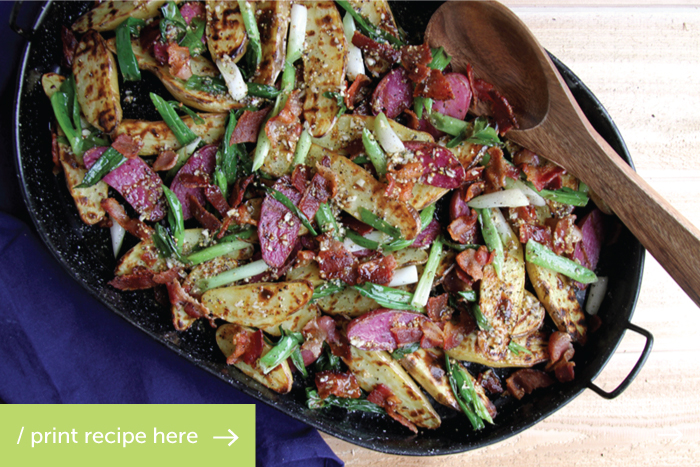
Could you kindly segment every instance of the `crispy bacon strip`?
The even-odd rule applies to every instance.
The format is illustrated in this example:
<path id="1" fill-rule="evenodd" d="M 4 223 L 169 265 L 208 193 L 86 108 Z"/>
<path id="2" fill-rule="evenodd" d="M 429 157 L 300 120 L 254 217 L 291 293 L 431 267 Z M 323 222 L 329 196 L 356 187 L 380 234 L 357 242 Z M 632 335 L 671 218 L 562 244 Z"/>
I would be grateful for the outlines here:
<path id="1" fill-rule="evenodd" d="M 329 395 L 334 395 L 338 397 L 345 398 L 356 399 L 362 397 L 362 392 L 356 379 L 352 373 L 346 373 L 330 370 L 320 372 L 315 375 L 315 382 L 320 399 L 326 399 Z"/>
<path id="2" fill-rule="evenodd" d="M 222 223 L 212 214 L 205 209 L 194 195 L 188 193 L 188 197 L 190 202 L 190 208 L 193 215 L 199 222 L 204 227 L 212 232 L 217 232 L 222 227 Z"/>
<path id="3" fill-rule="evenodd" d="M 386 175 L 388 183 L 387 187 L 385 191 L 385 196 L 398 199 L 401 201 L 407 201 L 411 199 L 414 185 L 423 174 L 425 170 L 422 162 L 412 162 L 402 166 L 390 168 Z"/>
<path id="4" fill-rule="evenodd" d="M 351 285 L 356 285 L 357 273 L 356 267 L 357 260 L 354 255 L 347 250 L 342 243 L 331 238 L 325 236 L 321 242 L 320 250 L 317 257 L 321 277 L 327 280 L 336 279 L 340 279 Z"/>
<path id="5" fill-rule="evenodd" d="M 239 119 L 229 141 L 229 145 L 241 143 L 256 142 L 261 124 L 265 119 L 271 108 L 269 106 L 257 111 L 250 111 L 246 110 Z"/>
<path id="6" fill-rule="evenodd" d="M 233 189 L 229 198 L 228 202 L 231 208 L 236 208 L 240 205 L 243 200 L 246 190 L 249 184 L 254 180 L 255 176 L 256 175 L 252 174 L 247 177 L 243 178 L 238 178 L 235 183 Z"/>
<path id="7" fill-rule="evenodd" d="M 513 128 L 520 128 L 511 105 L 491 84 L 483 80 L 474 77 L 471 65 L 467 65 L 467 75 L 474 97 L 474 105 L 478 100 L 489 105 L 491 110 L 490 114 L 497 122 L 499 134 L 503 135 Z"/>
<path id="8" fill-rule="evenodd" d="M 233 330 L 232 343 L 234 347 L 234 351 L 227 359 L 226 364 L 231 365 L 242 361 L 250 365 L 254 365 L 256 361 L 261 357 L 264 344 L 262 330 L 254 331 L 244 328 L 238 325 L 233 325 L 237 327 Z"/>
<path id="9" fill-rule="evenodd" d="M 180 46 L 173 42 L 168 44 L 167 49 L 169 70 L 172 75 L 183 80 L 189 79 L 193 74 L 190 67 L 190 53 L 189 48 Z"/>
<path id="10" fill-rule="evenodd" d="M 301 351 L 305 366 L 307 366 L 314 362 L 320 355 L 322 351 L 323 342 L 339 342 L 339 334 L 336 329 L 335 321 L 330 316 L 322 316 L 313 319 L 305 325 L 302 331 L 305 341 L 301 347 Z"/>
<path id="11" fill-rule="evenodd" d="M 349 110 L 353 110 L 357 104 L 366 99 L 370 95 L 372 79 L 363 74 L 359 74 L 347 91 L 344 100 L 345 104 Z"/>
<path id="12" fill-rule="evenodd" d="M 492 262 L 495 255 L 495 251 L 490 253 L 486 247 L 482 245 L 477 250 L 467 249 L 459 254 L 456 259 L 458 265 L 460 269 L 468 274 L 474 281 L 483 279 L 483 268 Z"/>
<path id="13" fill-rule="evenodd" d="M 188 294 L 182 287 L 177 279 L 173 279 L 172 281 L 166 284 L 171 305 L 176 306 L 183 306 L 188 315 L 195 319 L 197 318 L 209 316 L 209 310 L 197 300 Z"/>
<path id="14" fill-rule="evenodd" d="M 371 59 L 380 62 L 384 62 L 381 68 L 389 69 L 393 63 L 397 63 L 400 59 L 401 53 L 390 45 L 386 43 L 379 43 L 355 30 L 352 40 L 353 45 L 363 50 L 365 59 Z"/>
<path id="15" fill-rule="evenodd" d="M 452 313 L 452 309 L 448 307 L 449 295 L 447 292 L 438 296 L 429 298 L 426 309 L 428 317 L 434 322 L 444 322 L 450 320 Z"/>
<path id="16" fill-rule="evenodd" d="M 489 370 L 479 374 L 477 382 L 487 391 L 492 394 L 501 394 L 503 391 L 500 380 L 493 370 L 489 369 Z"/>
<path id="17" fill-rule="evenodd" d="M 401 402 L 393 393 L 390 388 L 380 382 L 368 396 L 367 400 L 376 404 L 384 408 L 388 415 L 392 418 L 408 428 L 413 432 L 417 434 L 418 432 L 417 427 L 411 422 L 397 412 L 397 408 L 401 406 Z"/>
<path id="18" fill-rule="evenodd" d="M 401 48 L 401 64 L 408 73 L 409 79 L 415 83 L 419 83 L 425 80 L 428 76 L 430 72 L 428 65 L 432 60 L 432 56 L 429 45 L 425 43 L 417 46 L 405 46 Z"/>
<path id="19" fill-rule="evenodd" d="M 222 217 L 226 217 L 229 210 L 231 209 L 223 195 L 219 187 L 214 185 L 207 185 L 204 189 L 204 193 L 206 198 L 209 202 L 217 211 Z"/>
<path id="20" fill-rule="evenodd" d="M 113 219 L 128 232 L 133 235 L 142 240 L 149 240 L 153 232 L 152 228 L 141 221 L 137 219 L 132 219 L 127 215 L 125 210 L 121 204 L 114 198 L 108 198 L 100 202 L 103 209 L 108 212 Z"/>
<path id="21" fill-rule="evenodd" d="M 130 136 L 126 134 L 119 134 L 113 142 L 111 146 L 126 158 L 129 159 L 133 159 L 137 157 L 140 151 L 144 144 L 142 141 L 136 141 Z"/>
<path id="22" fill-rule="evenodd" d="M 562 185 L 561 175 L 565 174 L 567 172 L 563 168 L 555 165 L 547 161 L 541 165 L 535 165 L 524 163 L 519 165 L 520 169 L 526 174 L 527 180 L 534 184 L 538 191 L 545 189 L 559 189 Z"/>
<path id="23" fill-rule="evenodd" d="M 271 143 L 272 147 L 277 147 L 281 142 L 286 142 L 289 148 L 293 148 L 301 133 L 303 128 L 299 120 L 303 108 L 299 90 L 294 90 L 287 99 L 284 107 L 278 115 L 268 120 L 265 126 L 265 131 Z"/>
<path id="24" fill-rule="evenodd" d="M 172 268 L 160 273 L 156 273 L 146 267 L 140 266 L 136 266 L 131 273 L 115 277 L 109 284 L 119 290 L 128 291 L 149 289 L 159 285 L 166 284 L 179 277 L 179 268 Z"/>
<path id="25" fill-rule="evenodd" d="M 511 376 L 506 379 L 506 384 L 508 392 L 519 400 L 526 394 L 530 394 L 535 389 L 547 387 L 554 383 L 554 380 L 547 374 L 539 370 L 531 369 L 527 368 L 516 371 Z"/>
<path id="26" fill-rule="evenodd" d="M 503 155 L 503 151 L 497 147 L 492 147 L 487 150 L 487 152 L 490 156 L 489 164 L 485 170 L 484 173 L 487 184 L 487 191 L 490 192 L 497 191 L 500 189 L 505 187 L 505 178 L 508 177 L 514 180 L 519 180 L 520 171 L 515 167 L 507 163 Z"/>
<path id="27" fill-rule="evenodd" d="M 166 150 L 159 153 L 158 157 L 153 164 L 152 167 L 154 171 L 164 171 L 172 169 L 176 165 L 179 155 L 175 152 L 170 150 Z"/>
<path id="28" fill-rule="evenodd" d="M 463 244 L 473 244 L 477 243 L 478 235 L 479 231 L 478 226 L 478 213 L 472 208 L 469 213 L 461 216 L 452 221 L 448 226 L 447 230 L 454 241 Z"/>
<path id="29" fill-rule="evenodd" d="M 389 255 L 383 257 L 365 262 L 358 266 L 358 277 L 357 282 L 360 284 L 367 282 L 380 285 L 386 285 L 390 283 L 393 278 L 394 272 L 397 266 L 397 263 L 393 255 Z"/>

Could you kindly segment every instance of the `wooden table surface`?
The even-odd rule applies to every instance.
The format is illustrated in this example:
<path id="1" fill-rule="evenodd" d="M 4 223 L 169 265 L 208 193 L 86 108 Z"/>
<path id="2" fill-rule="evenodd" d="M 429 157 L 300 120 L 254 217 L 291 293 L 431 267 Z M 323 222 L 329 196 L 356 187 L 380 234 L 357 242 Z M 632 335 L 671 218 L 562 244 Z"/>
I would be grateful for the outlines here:
<path id="1" fill-rule="evenodd" d="M 560 0 L 533 1 L 514 0 L 505 2 L 526 22 L 544 47 L 570 67 L 595 94 L 612 116 L 629 148 L 638 172 L 695 225 L 700 227 L 700 2 L 644 0 L 615 2 L 615 7 L 602 0 L 579 2 Z M 618 398 L 608 402 L 589 390 L 554 415 L 525 432 L 493 446 L 458 455 L 428 458 L 399 457 L 369 451 L 324 434 L 324 438 L 347 466 L 489 466 L 493 465 L 542 466 L 645 466 L 700 465 L 700 312 L 651 256 L 647 255 L 643 284 L 632 322 L 650 331 L 655 337 L 654 349 L 636 381 Z M 604 389 L 612 390 L 625 377 L 638 358 L 645 339 L 629 332 L 596 383 Z"/>

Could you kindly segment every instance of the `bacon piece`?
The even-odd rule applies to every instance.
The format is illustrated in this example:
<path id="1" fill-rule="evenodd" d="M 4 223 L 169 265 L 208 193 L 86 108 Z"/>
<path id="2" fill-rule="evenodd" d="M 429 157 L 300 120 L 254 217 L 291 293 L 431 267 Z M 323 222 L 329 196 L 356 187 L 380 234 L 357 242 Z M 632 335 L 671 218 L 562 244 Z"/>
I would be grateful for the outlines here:
<path id="1" fill-rule="evenodd" d="M 438 296 L 429 298 L 426 309 L 427 309 L 427 315 L 433 322 L 443 322 L 449 320 L 452 314 L 452 310 L 448 307 L 449 295 L 447 292 Z"/>
<path id="2" fill-rule="evenodd" d="M 471 285 L 472 281 L 469 279 L 466 281 L 462 280 L 460 276 L 457 275 L 458 270 L 462 274 L 467 275 L 458 267 L 456 268 L 452 268 L 446 275 L 442 283 L 442 285 L 445 291 L 451 293 L 457 293 L 463 291 L 471 290 Z"/>
<path id="3" fill-rule="evenodd" d="M 501 394 L 503 391 L 500 380 L 493 370 L 490 369 L 480 374 L 477 379 L 477 383 L 483 387 L 487 391 L 492 394 Z"/>
<path id="4" fill-rule="evenodd" d="M 336 175 L 330 168 L 330 163 L 328 158 L 326 155 L 319 164 L 317 161 L 316 167 L 317 173 L 324 177 L 328 182 L 327 188 L 328 188 L 331 194 L 331 198 L 337 196 L 338 190 L 339 182 Z M 328 165 L 325 165 L 327 161 Z"/>
<path id="5" fill-rule="evenodd" d="M 390 44 L 377 42 L 362 34 L 358 31 L 355 31 L 352 40 L 352 44 L 363 50 L 364 54 L 365 60 L 373 60 L 377 62 L 377 68 L 384 70 L 388 70 L 391 66 L 393 64 L 398 62 L 401 55 L 400 51 L 393 48 Z"/>
<path id="6" fill-rule="evenodd" d="M 189 175 L 196 175 L 200 177 L 206 177 L 201 181 L 207 183 L 216 166 L 216 154 L 218 149 L 218 145 L 208 145 L 201 148 L 190 157 L 180 169 L 171 183 L 170 188 L 177 197 L 182 206 L 184 219 L 186 220 L 192 217 L 188 194 L 194 195 L 201 205 L 205 204 L 206 199 L 202 188 L 187 188 L 183 182 L 183 177 L 187 180 Z"/>
<path id="7" fill-rule="evenodd" d="M 496 147 L 492 147 L 487 150 L 487 152 L 490 156 L 489 163 L 484 173 L 487 184 L 488 191 L 493 192 L 505 187 L 505 176 L 515 180 L 519 180 L 519 170 L 515 167 L 507 163 L 500 148 Z"/>
<path id="8" fill-rule="evenodd" d="M 284 107 L 278 115 L 268 120 L 265 126 L 265 131 L 273 148 L 283 142 L 287 142 L 288 147 L 293 148 L 303 129 L 299 119 L 301 113 L 303 108 L 299 90 L 294 90 L 287 99 Z"/>
<path id="9" fill-rule="evenodd" d="M 214 185 L 207 185 L 204 190 L 205 197 L 209 202 L 217 211 L 222 217 L 226 217 L 229 210 L 231 209 L 225 199 L 219 187 Z"/>
<path id="10" fill-rule="evenodd" d="M 166 285 L 168 292 L 171 305 L 176 306 L 174 307 L 184 306 L 185 310 L 190 317 L 195 318 L 205 317 L 209 315 L 209 310 L 197 300 L 188 294 L 182 287 L 177 279 L 174 279 Z M 188 304 L 192 306 L 187 307 Z"/>
<path id="11" fill-rule="evenodd" d="M 189 79 L 193 74 L 190 67 L 190 52 L 188 47 L 182 47 L 173 42 L 167 45 L 169 72 L 174 76 L 183 80 Z"/>
<path id="12" fill-rule="evenodd" d="M 571 337 L 567 332 L 555 331 L 550 336 L 548 343 L 548 352 L 550 357 L 550 361 L 555 362 L 561 359 L 569 350 L 573 348 Z"/>
<path id="13" fill-rule="evenodd" d="M 443 332 L 437 324 L 430 320 L 424 320 L 420 325 L 420 329 L 422 332 L 422 336 L 420 340 L 420 346 L 424 349 L 443 347 L 445 338 Z"/>
<path id="14" fill-rule="evenodd" d="M 411 245 L 411 248 L 422 248 L 427 246 L 433 243 L 436 238 L 440 235 L 442 226 L 435 218 L 426 228 L 422 230 Z"/>
<path id="15" fill-rule="evenodd" d="M 53 167 L 53 172 L 56 176 L 61 170 L 61 166 L 59 154 L 60 152 L 58 141 L 58 137 L 57 133 L 54 128 L 51 133 L 52 144 L 51 148 Z"/>
<path id="16" fill-rule="evenodd" d="M 311 170 L 307 165 L 300 164 L 295 167 L 292 173 L 291 180 L 292 185 L 301 193 L 305 193 L 306 189 L 310 182 L 311 176 Z"/>
<path id="17" fill-rule="evenodd" d="M 511 105 L 491 84 L 481 79 L 476 79 L 473 75 L 473 70 L 471 65 L 467 65 L 467 74 L 474 96 L 474 100 L 483 102 L 489 105 L 491 111 L 489 115 L 493 116 L 497 123 L 500 135 L 504 135 L 508 131 L 513 128 L 519 128 L 519 126 Z"/>
<path id="18" fill-rule="evenodd" d="M 550 335 L 548 343 L 548 351 L 550 358 L 550 362 L 545 369 L 549 371 L 554 371 L 556 379 L 561 382 L 568 382 L 573 380 L 575 375 L 574 372 L 575 363 L 569 360 L 573 358 L 575 351 L 573 347 L 571 337 L 568 333 L 557 331 Z"/>
<path id="19" fill-rule="evenodd" d="M 352 373 L 345 373 L 338 371 L 329 370 L 320 372 L 315 375 L 315 382 L 320 399 L 325 399 L 331 395 L 343 398 L 356 399 L 362 397 L 362 392 L 356 379 Z"/>
<path id="20" fill-rule="evenodd" d="M 541 163 L 540 158 L 533 152 L 527 149 L 523 148 L 515 153 L 513 156 L 513 163 L 517 166 L 524 164 L 530 165 L 534 167 L 539 166 Z"/>
<path id="21" fill-rule="evenodd" d="M 386 175 L 387 181 L 387 187 L 385 190 L 385 196 L 389 198 L 394 198 L 404 202 L 408 201 L 412 198 L 412 193 L 415 183 L 422 175 L 424 171 L 422 163 L 418 162 L 412 162 L 401 167 L 400 169 L 390 168 Z"/>
<path id="22" fill-rule="evenodd" d="M 525 394 L 529 394 L 535 389 L 547 387 L 554 383 L 554 380 L 548 375 L 542 371 L 528 368 L 529 369 L 524 369 L 518 370 L 506 379 L 506 384 L 508 392 L 519 400 L 523 398 Z"/>
<path id="23" fill-rule="evenodd" d="M 534 184 L 538 191 L 548 188 L 551 189 L 560 189 L 562 182 L 561 177 L 566 171 L 561 167 L 555 165 L 548 161 L 547 161 L 542 165 L 536 166 L 529 164 L 523 164 L 519 165 L 522 171 L 526 174 L 527 180 Z"/>
<path id="24" fill-rule="evenodd" d="M 302 331 L 305 341 L 301 347 L 305 367 L 314 362 L 320 355 L 322 351 L 322 346 L 324 342 L 335 343 L 340 341 L 340 336 L 336 328 L 335 320 L 328 316 L 323 316 L 315 318 L 307 323 L 304 327 Z"/>
<path id="25" fill-rule="evenodd" d="M 445 77 L 441 71 L 434 69 L 430 69 L 428 77 L 424 80 L 416 84 L 413 95 L 416 97 L 424 97 L 442 101 L 453 99 L 455 97 L 452 88 L 450 81 Z"/>
<path id="26" fill-rule="evenodd" d="M 367 400 L 376 404 L 384 408 L 388 415 L 392 418 L 408 428 L 413 432 L 417 434 L 418 430 L 414 424 L 397 412 L 397 408 L 402 405 L 400 400 L 392 393 L 391 389 L 380 382 L 372 391 L 368 396 Z"/>
<path id="27" fill-rule="evenodd" d="M 357 283 L 360 284 L 367 282 L 380 285 L 386 285 L 390 283 L 393 278 L 397 263 L 393 255 L 389 255 L 381 258 L 365 262 L 358 266 L 358 276 Z"/>
<path id="28" fill-rule="evenodd" d="M 228 202 L 231 208 L 236 208 L 240 205 L 243 200 L 246 190 L 249 184 L 254 180 L 255 176 L 256 175 L 252 174 L 247 177 L 243 178 L 238 178 L 235 183 L 230 196 Z"/>
<path id="29" fill-rule="evenodd" d="M 192 19 L 197 18 L 204 20 L 206 17 L 206 11 L 203 3 L 199 2 L 187 2 L 180 8 L 180 12 L 183 17 L 185 21 L 188 25 L 191 23 Z"/>
<path id="30" fill-rule="evenodd" d="M 124 134 L 119 134 L 113 142 L 111 146 L 126 158 L 129 159 L 133 159 L 137 157 L 139 152 L 144 144 L 142 141 L 135 141 L 131 136 Z"/>
<path id="31" fill-rule="evenodd" d="M 65 67 L 71 68 L 73 63 L 74 56 L 78 43 L 76 38 L 71 29 L 67 28 L 68 27 L 61 25 L 61 35 L 63 55 L 63 63 Z"/>
<path id="32" fill-rule="evenodd" d="M 161 151 L 152 166 L 154 171 L 164 171 L 172 169 L 177 163 L 179 157 L 177 153 L 173 151 L 169 150 Z"/>
<path id="33" fill-rule="evenodd" d="M 453 221 L 460 217 L 465 216 L 469 216 L 471 211 L 465 200 L 466 191 L 467 187 L 463 187 L 454 191 L 452 194 L 449 207 L 450 219 Z"/>
<path id="34" fill-rule="evenodd" d="M 181 175 L 180 180 L 182 184 L 185 188 L 190 189 L 206 188 L 209 184 L 209 177 L 201 174 L 185 173 Z"/>
<path id="35" fill-rule="evenodd" d="M 491 263 L 496 252 L 489 253 L 487 248 L 482 245 L 477 250 L 467 249 L 459 254 L 456 259 L 458 266 L 471 277 L 475 281 L 483 279 L 483 267 Z"/>
<path id="36" fill-rule="evenodd" d="M 405 46 L 401 48 L 401 66 L 408 72 L 408 76 L 412 82 L 419 83 L 426 79 L 430 73 L 430 69 L 428 66 L 432 60 L 432 56 L 430 48 L 427 43 L 416 46 Z"/>
<path id="37" fill-rule="evenodd" d="M 229 145 L 241 143 L 256 142 L 259 134 L 260 126 L 271 109 L 269 106 L 260 110 L 254 111 L 245 110 L 239 119 L 229 141 Z"/>
<path id="38" fill-rule="evenodd" d="M 153 53 L 154 57 L 158 64 L 162 66 L 166 65 L 169 61 L 168 44 L 163 43 L 159 40 L 156 40 L 153 44 Z"/>
<path id="39" fill-rule="evenodd" d="M 537 243 L 551 247 L 552 243 L 552 237 L 549 228 L 541 226 L 529 224 L 522 224 L 519 229 L 519 239 L 521 243 L 526 244 L 530 239 L 534 239 Z"/>
<path id="40" fill-rule="evenodd" d="M 370 93 L 372 80 L 364 74 L 359 74 L 347 91 L 344 100 L 345 104 L 348 109 L 353 110 L 355 106 L 367 98 Z"/>
<path id="41" fill-rule="evenodd" d="M 360 235 L 364 235 L 373 231 L 374 229 L 370 226 L 355 218 L 345 213 L 344 212 L 340 220 L 343 225 L 348 228 L 354 231 Z"/>
<path id="42" fill-rule="evenodd" d="M 477 224 L 479 216 L 477 212 L 472 208 L 470 214 L 464 215 L 456 219 L 449 224 L 447 229 L 452 239 L 457 242 L 463 244 L 473 244 L 477 243 L 479 231 Z"/>
<path id="43" fill-rule="evenodd" d="M 461 309 L 459 317 L 459 321 L 452 320 L 445 323 L 443 332 L 445 337 L 444 342 L 444 350 L 450 350 L 459 346 L 466 336 L 467 336 L 477 329 L 477 324 L 471 313 L 464 309 Z"/>
<path id="44" fill-rule="evenodd" d="M 480 182 L 473 183 L 467 187 L 466 192 L 464 199 L 467 202 L 485 191 L 486 185 L 485 181 L 478 181 Z"/>
<path id="45" fill-rule="evenodd" d="M 153 232 L 152 228 L 151 228 L 141 221 L 137 219 L 132 219 L 127 215 L 125 210 L 121 204 L 114 198 L 108 198 L 101 201 L 101 207 L 121 226 L 128 232 L 133 235 L 142 240 L 149 240 Z"/>
<path id="46" fill-rule="evenodd" d="M 136 266 L 131 273 L 115 277 L 109 284 L 117 289 L 125 291 L 142 290 L 152 288 L 158 285 L 166 284 L 178 278 L 179 276 L 179 268 L 171 268 L 166 271 L 160 273 L 156 273 L 146 267 L 140 266 Z"/>
<path id="47" fill-rule="evenodd" d="M 317 257 L 321 277 L 327 280 L 336 279 L 340 279 L 351 285 L 355 285 L 356 281 L 357 273 L 355 266 L 357 261 L 354 255 L 347 250 L 342 243 L 331 238 L 325 237 L 321 243 L 320 250 Z"/>
<path id="48" fill-rule="evenodd" d="M 250 330 L 238 325 L 232 325 L 236 327 L 233 332 L 232 341 L 234 349 L 233 353 L 228 356 L 226 363 L 232 365 L 241 361 L 249 365 L 255 365 L 255 362 L 261 357 L 264 346 L 263 334 L 261 330 L 255 331 Z"/>
<path id="49" fill-rule="evenodd" d="M 580 235 L 576 235 L 573 231 L 578 229 L 575 225 L 576 215 L 569 215 L 561 219 L 557 220 L 555 228 L 553 229 L 552 242 L 552 250 L 559 255 L 570 255 L 574 253 L 575 245 L 580 239 Z"/>
<path id="50" fill-rule="evenodd" d="M 212 214 L 205 209 L 194 195 L 188 194 L 189 205 L 193 216 L 202 226 L 212 232 L 218 232 L 222 227 L 222 223 Z"/>
<path id="51" fill-rule="evenodd" d="M 331 189 L 329 181 L 321 175 L 317 173 L 313 178 L 310 184 L 304 192 L 298 206 L 302 213 L 310 220 L 314 218 L 321 204 L 327 202 L 331 195 Z"/>

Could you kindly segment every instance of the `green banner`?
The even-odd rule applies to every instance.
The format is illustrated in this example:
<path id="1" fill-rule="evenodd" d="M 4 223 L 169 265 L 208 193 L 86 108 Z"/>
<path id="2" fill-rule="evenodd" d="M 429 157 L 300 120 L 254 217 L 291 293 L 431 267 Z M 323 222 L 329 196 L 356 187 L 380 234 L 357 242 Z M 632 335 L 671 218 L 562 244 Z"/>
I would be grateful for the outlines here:
<path id="1" fill-rule="evenodd" d="M 202 465 L 210 461 L 222 461 L 233 467 L 253 467 L 255 463 L 255 405 L 0 405 L 0 464 L 10 466 L 69 466 L 84 465 L 128 467 L 146 465 Z"/>

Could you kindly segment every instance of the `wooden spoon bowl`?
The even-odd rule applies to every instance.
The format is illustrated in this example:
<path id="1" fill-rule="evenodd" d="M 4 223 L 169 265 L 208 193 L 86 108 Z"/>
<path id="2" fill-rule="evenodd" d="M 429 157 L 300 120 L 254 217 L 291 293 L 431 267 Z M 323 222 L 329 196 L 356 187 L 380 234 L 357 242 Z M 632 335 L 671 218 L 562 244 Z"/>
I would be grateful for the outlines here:
<path id="1" fill-rule="evenodd" d="M 548 55 L 522 21 L 506 7 L 495 1 L 454 1 L 443 4 L 432 17 L 426 31 L 426 39 L 431 47 L 443 46 L 452 59 L 453 70 L 465 73 L 467 64 L 472 64 L 475 76 L 493 84 L 512 105 L 520 129 L 507 132 L 509 139 L 557 163 L 585 183 L 601 198 L 659 262 L 696 304 L 700 306 L 700 231 L 687 220 L 631 169 L 591 126 L 568 89 Z M 478 115 L 488 115 L 490 108 L 477 103 L 471 110 Z"/>

